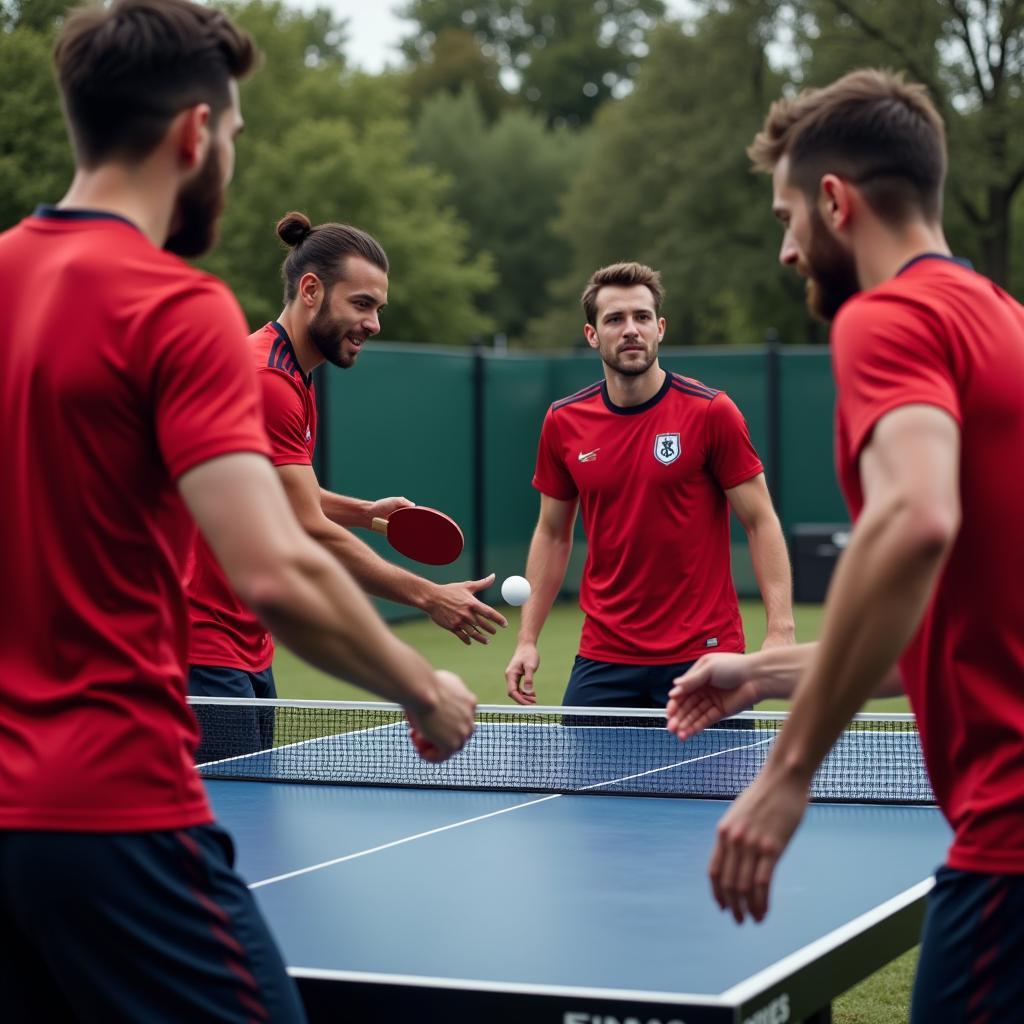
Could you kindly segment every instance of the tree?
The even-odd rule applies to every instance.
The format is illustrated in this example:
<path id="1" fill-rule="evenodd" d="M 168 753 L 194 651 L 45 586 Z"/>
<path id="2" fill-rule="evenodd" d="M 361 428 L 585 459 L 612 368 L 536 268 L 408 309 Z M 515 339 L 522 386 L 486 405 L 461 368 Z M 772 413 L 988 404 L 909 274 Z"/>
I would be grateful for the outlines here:
<path id="1" fill-rule="evenodd" d="M 233 286 L 252 324 L 272 319 L 281 309 L 280 265 L 285 253 L 273 234 L 276 221 L 289 209 L 301 209 L 316 223 L 330 220 L 352 222 L 377 236 L 388 253 L 391 266 L 389 305 L 382 323 L 385 338 L 438 343 L 467 343 L 492 324 L 475 306 L 475 297 L 493 286 L 489 257 L 468 255 L 467 230 L 444 200 L 448 181 L 435 170 L 413 162 L 403 83 L 397 75 L 372 76 L 345 71 L 333 22 L 321 14 L 309 16 L 276 2 L 256 1 L 233 8 L 239 21 L 250 30 L 265 53 L 265 67 L 242 87 L 242 106 L 248 129 L 238 141 L 237 167 L 218 247 L 202 263 Z"/>
<path id="2" fill-rule="evenodd" d="M 414 134 L 416 156 L 446 172 L 451 180 L 450 199 L 462 220 L 469 226 L 469 244 L 472 252 L 491 254 L 497 274 L 496 287 L 480 299 L 480 306 L 500 331 L 514 338 L 521 335 L 530 319 L 541 314 L 549 304 L 548 284 L 562 274 L 570 252 L 567 243 L 553 234 L 553 222 L 572 173 L 582 160 L 585 149 L 584 139 L 566 129 L 546 129 L 542 118 L 524 111 L 507 111 L 489 126 L 475 90 L 466 87 L 458 96 L 438 95 L 425 105 Z"/>
<path id="3" fill-rule="evenodd" d="M 76 0 L 0 0 L 0 29 L 25 28 L 48 34 L 56 22 L 71 7 L 76 5 Z"/>
<path id="4" fill-rule="evenodd" d="M 601 111 L 594 122 L 588 162 L 570 184 L 557 231 L 571 247 L 570 270 L 557 287 L 561 307 L 530 325 L 531 343 L 563 346 L 581 335 L 582 316 L 578 297 L 590 273 L 600 265 L 623 260 L 640 260 L 660 269 L 666 289 L 667 343 L 760 343 L 768 326 L 774 326 L 787 341 L 815 338 L 819 333 L 802 309 L 800 283 L 775 261 L 780 235 L 771 213 L 767 181 L 751 174 L 744 148 L 760 125 L 767 105 L 781 91 L 782 80 L 769 66 L 763 52 L 774 27 L 764 4 L 752 1 L 710 9 L 691 26 L 665 24 L 651 36 L 651 53 L 640 69 L 633 94 Z"/>
<path id="5" fill-rule="evenodd" d="M 950 233 L 960 249 L 975 257 L 982 271 L 1002 285 L 1012 282 L 1014 203 L 1024 179 L 1024 137 L 1018 128 L 1024 118 L 1024 5 L 1017 0 L 904 0 L 896 5 L 869 0 L 801 0 L 801 39 L 810 51 L 804 78 L 815 85 L 853 67 L 875 62 L 902 69 L 927 86 L 946 120 L 951 161 L 947 192 Z"/>
<path id="6" fill-rule="evenodd" d="M 0 31 L 0 230 L 9 227 L 28 214 L 40 203 L 57 201 L 69 185 L 74 168 L 52 74 L 50 55 L 52 42 L 50 29 L 40 30 L 20 24 L 15 28 Z"/>
<path id="7" fill-rule="evenodd" d="M 440 32 L 453 28 L 471 31 L 487 56 L 492 56 L 503 71 L 503 83 L 518 94 L 531 109 L 541 112 L 551 123 L 586 124 L 603 101 L 627 89 L 646 50 L 646 35 L 665 14 L 664 0 L 597 0 L 588 4 L 573 0 L 478 0 L 470 5 L 452 0 L 409 0 L 401 15 L 417 23 L 417 32 L 402 45 L 407 57 L 416 64 L 426 59 Z"/>
<path id="8" fill-rule="evenodd" d="M 489 120 L 494 120 L 502 110 L 509 106 L 511 98 L 499 82 L 500 68 L 492 56 L 488 56 L 470 31 L 446 26 L 436 33 L 422 57 L 410 69 L 407 82 L 407 88 L 415 110 L 419 109 L 424 101 L 439 93 L 456 96 L 466 86 L 474 89 L 481 107 Z"/>

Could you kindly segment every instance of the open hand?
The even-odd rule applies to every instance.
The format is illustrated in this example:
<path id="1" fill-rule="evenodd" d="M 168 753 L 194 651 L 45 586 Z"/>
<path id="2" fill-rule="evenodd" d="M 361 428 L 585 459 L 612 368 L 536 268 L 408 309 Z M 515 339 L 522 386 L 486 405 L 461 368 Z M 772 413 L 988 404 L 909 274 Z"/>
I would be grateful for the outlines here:
<path id="1" fill-rule="evenodd" d="M 747 655 L 728 653 L 704 655 L 683 675 L 674 679 L 666 710 L 668 729 L 683 741 L 722 719 L 751 707 L 761 698 L 757 688 L 749 677 L 750 665 Z"/>
<path id="2" fill-rule="evenodd" d="M 483 579 L 435 586 L 424 609 L 436 624 L 450 631 L 465 644 L 469 645 L 474 641 L 484 644 L 489 643 L 489 635 L 494 635 L 499 627 L 507 627 L 507 621 L 503 615 L 477 598 L 477 593 L 491 585 L 495 578 L 493 573 Z"/>

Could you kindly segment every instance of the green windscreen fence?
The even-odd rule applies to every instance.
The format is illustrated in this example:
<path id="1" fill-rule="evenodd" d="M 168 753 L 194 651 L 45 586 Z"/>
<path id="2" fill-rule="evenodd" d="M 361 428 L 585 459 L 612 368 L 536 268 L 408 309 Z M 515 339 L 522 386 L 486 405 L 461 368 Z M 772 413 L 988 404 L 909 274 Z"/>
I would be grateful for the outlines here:
<path id="1" fill-rule="evenodd" d="M 324 488 L 369 500 L 396 494 L 443 510 L 458 520 L 466 536 L 466 549 L 456 562 L 446 567 L 421 567 L 390 551 L 383 539 L 364 530 L 359 535 L 389 559 L 440 582 L 472 579 L 494 572 L 498 581 L 511 574 L 522 574 L 540 500 L 531 484 L 538 437 L 549 404 L 601 378 L 601 363 L 593 352 L 526 355 L 372 342 L 347 372 L 329 367 L 319 378 L 321 416 L 318 466 Z M 843 522 L 847 516 L 834 481 L 831 450 L 833 389 L 827 350 L 785 347 L 774 357 L 764 348 L 662 349 L 662 366 L 728 393 L 742 411 L 767 471 L 777 508 L 787 531 L 798 522 Z M 744 533 L 733 520 L 733 571 L 741 595 L 757 594 Z M 563 591 L 576 593 L 586 553 L 586 539 L 578 523 L 574 551 Z M 408 614 L 408 608 L 381 601 L 380 608 L 388 619 Z M 498 601 L 497 587 L 482 595 L 487 601 Z"/>

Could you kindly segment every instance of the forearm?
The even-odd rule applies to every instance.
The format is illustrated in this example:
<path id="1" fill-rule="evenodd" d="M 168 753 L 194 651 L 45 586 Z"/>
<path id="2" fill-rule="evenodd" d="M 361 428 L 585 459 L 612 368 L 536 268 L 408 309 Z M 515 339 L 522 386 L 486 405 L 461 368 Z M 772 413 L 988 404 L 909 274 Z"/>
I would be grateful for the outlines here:
<path id="1" fill-rule="evenodd" d="M 520 643 L 536 643 L 563 582 L 573 544 L 571 529 L 565 537 L 555 536 L 538 527 L 532 539 L 527 561 L 526 573 L 531 585 L 531 595 L 523 609 L 518 639 Z"/>
<path id="2" fill-rule="evenodd" d="M 340 495 L 320 488 L 320 506 L 325 517 L 337 525 L 349 528 L 370 528 L 370 514 L 371 502 L 363 500 Z"/>
<path id="3" fill-rule="evenodd" d="M 795 630 L 792 603 L 792 577 L 789 556 L 778 518 L 773 514 L 753 525 L 747 531 L 752 564 L 765 610 L 768 633 L 785 636 L 792 640 Z"/>
<path id="4" fill-rule="evenodd" d="M 807 673 L 817 656 L 819 643 L 816 641 L 767 649 L 747 655 L 749 680 L 754 684 L 757 694 L 757 702 L 768 699 L 791 699 L 794 695 L 801 678 Z M 894 665 L 890 671 L 884 676 L 871 695 L 874 699 L 902 696 L 904 692 L 898 667 Z"/>
<path id="5" fill-rule="evenodd" d="M 813 642 L 797 645 L 787 645 L 767 649 L 747 655 L 749 666 L 749 679 L 755 687 L 758 702 L 767 699 L 788 699 L 792 697 L 801 678 L 807 670 L 816 655 L 818 644 Z"/>
<path id="6" fill-rule="evenodd" d="M 306 541 L 277 569 L 271 596 L 254 595 L 251 604 L 278 639 L 310 663 L 335 676 L 348 680 L 382 697 L 418 711 L 431 709 L 438 698 L 436 679 L 428 663 L 415 650 L 398 640 L 387 628 L 352 578 L 312 541 Z"/>
<path id="7" fill-rule="evenodd" d="M 863 516 L 836 570 L 817 651 L 797 685 L 789 720 L 771 755 L 776 766 L 809 779 L 853 715 L 878 689 L 890 690 L 898 678 L 894 664 L 917 630 L 947 551 L 946 542 L 914 538 L 913 509 L 898 509 Z"/>
<path id="8" fill-rule="evenodd" d="M 346 529 L 326 520 L 307 527 L 307 533 L 347 569 L 362 588 L 375 596 L 423 609 L 435 584 L 383 559 L 370 547 Z"/>

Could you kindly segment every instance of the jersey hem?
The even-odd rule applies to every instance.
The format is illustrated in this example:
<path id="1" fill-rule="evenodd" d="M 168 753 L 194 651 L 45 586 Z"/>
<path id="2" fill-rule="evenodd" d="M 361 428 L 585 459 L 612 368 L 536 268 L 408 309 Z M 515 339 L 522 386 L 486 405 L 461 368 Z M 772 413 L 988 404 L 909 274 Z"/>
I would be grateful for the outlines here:
<path id="1" fill-rule="evenodd" d="M 569 501 L 579 498 L 579 492 L 574 492 L 570 494 L 560 494 L 554 493 L 552 489 L 541 483 L 535 477 L 532 482 L 533 488 L 543 495 L 562 501 Z"/>
<path id="2" fill-rule="evenodd" d="M 270 656 L 255 664 L 245 662 L 240 658 L 215 655 L 204 656 L 202 655 L 188 656 L 188 666 L 230 669 L 254 673 L 263 672 L 272 666 L 274 658 L 274 649 L 272 644 Z"/>
<path id="3" fill-rule="evenodd" d="M 176 458 L 173 465 L 167 467 L 173 481 L 178 481 L 184 474 L 206 461 L 232 454 L 255 454 L 270 458 L 270 448 L 264 443 L 257 442 L 252 435 L 224 439 L 220 438 L 215 442 L 199 446 Z"/>
<path id="4" fill-rule="evenodd" d="M 100 814 L 94 809 L 80 809 L 70 812 L 40 809 L 0 810 L 0 830 L 7 831 L 17 830 L 75 832 L 141 832 L 170 830 L 214 823 L 214 818 L 208 802 L 203 800 L 160 813 L 132 809 L 118 813 L 106 809 Z"/>
<path id="5" fill-rule="evenodd" d="M 762 463 L 758 463 L 757 468 L 750 472 L 745 472 L 727 480 L 718 480 L 719 485 L 723 491 L 729 490 L 753 479 L 764 472 L 764 467 Z"/>
<path id="6" fill-rule="evenodd" d="M 882 418 L 897 409 L 911 405 L 926 405 L 944 412 L 953 419 L 961 430 L 963 429 L 962 413 L 951 405 L 935 398 L 934 394 L 930 395 L 906 393 L 880 404 L 871 406 L 869 417 L 854 429 L 851 424 L 849 450 L 858 461 L 869 439 Z"/>
<path id="7" fill-rule="evenodd" d="M 1024 850 L 1002 854 L 982 853 L 958 850 L 954 847 L 950 851 L 946 862 L 947 866 L 955 870 L 988 874 L 1005 874 L 1024 875 Z"/>
<path id="8" fill-rule="evenodd" d="M 603 652 L 581 646 L 578 652 L 579 656 L 590 660 L 615 664 L 638 665 L 662 665 L 680 662 L 695 661 L 707 653 L 744 653 L 745 649 L 742 645 L 738 646 L 723 644 L 713 648 L 701 647 L 697 649 L 685 649 L 680 653 L 659 656 L 624 654 L 617 652 Z"/>

